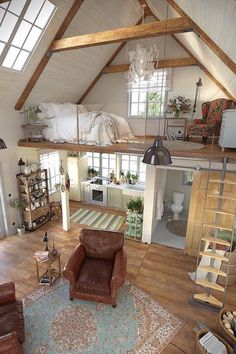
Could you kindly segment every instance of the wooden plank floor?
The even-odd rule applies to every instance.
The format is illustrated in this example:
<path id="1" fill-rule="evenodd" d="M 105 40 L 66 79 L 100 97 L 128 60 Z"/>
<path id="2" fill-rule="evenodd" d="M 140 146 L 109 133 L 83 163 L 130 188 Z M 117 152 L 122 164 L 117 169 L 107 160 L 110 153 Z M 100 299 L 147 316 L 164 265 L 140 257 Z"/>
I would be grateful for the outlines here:
<path id="1" fill-rule="evenodd" d="M 148 245 L 129 240 L 126 240 L 125 245 L 128 255 L 128 266 L 127 279 L 133 282 L 139 287 L 151 294 L 158 302 L 172 313 L 184 320 L 185 324 L 183 328 L 162 353 L 167 354 L 194 353 L 194 335 L 192 330 L 197 321 L 202 321 L 206 323 L 215 331 L 216 325 L 217 314 L 210 310 L 196 306 L 190 305 L 189 301 L 191 297 L 193 284 L 189 278 L 187 273 L 193 271 L 195 267 L 195 258 L 183 254 L 183 251 L 160 245 Z M 62 253 L 62 264 L 63 266 L 79 241 L 79 237 L 81 226 L 77 224 L 73 223 L 70 232 L 63 231 L 61 226 L 60 221 L 51 221 L 40 229 L 21 237 L 13 236 L 4 239 L 0 241 L 0 283 L 10 281 L 14 281 L 16 285 L 17 293 L 18 298 L 22 298 L 33 291 L 38 287 L 36 279 L 35 265 L 32 256 L 35 250 L 43 249 L 42 237 L 47 230 L 50 240 L 55 236 L 56 247 Z M 229 286 L 227 305 L 232 308 L 236 309 L 236 286 Z M 78 203 L 71 203 L 71 212 L 73 213 L 78 207 Z M 111 208 L 107 212 L 115 212 Z"/>

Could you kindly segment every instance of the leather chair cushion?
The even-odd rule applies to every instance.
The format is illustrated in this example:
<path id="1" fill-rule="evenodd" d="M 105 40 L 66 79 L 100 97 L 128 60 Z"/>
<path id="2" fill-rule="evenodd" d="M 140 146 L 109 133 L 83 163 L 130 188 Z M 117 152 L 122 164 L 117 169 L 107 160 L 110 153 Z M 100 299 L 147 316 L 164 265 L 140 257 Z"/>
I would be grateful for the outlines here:
<path id="1" fill-rule="evenodd" d="M 86 257 L 81 267 L 77 280 L 76 286 L 76 290 L 85 293 L 90 293 L 94 295 L 110 296 L 111 292 L 110 283 L 112 275 L 114 262 L 112 260 L 89 257 Z"/>
<path id="2" fill-rule="evenodd" d="M 22 342 L 22 322 L 20 318 L 19 317 L 19 307 L 17 302 L 9 302 L 11 303 L 7 303 L 4 305 L 0 306 L 0 336 L 13 332 L 17 332 L 18 339 Z"/>
<path id="3" fill-rule="evenodd" d="M 94 229 L 84 229 L 81 231 L 80 240 L 81 244 L 85 247 L 87 256 L 92 257 L 108 259 L 114 259 L 115 253 L 123 247 L 124 243 L 124 237 L 122 233 L 118 232 L 110 231 L 106 231 Z"/>

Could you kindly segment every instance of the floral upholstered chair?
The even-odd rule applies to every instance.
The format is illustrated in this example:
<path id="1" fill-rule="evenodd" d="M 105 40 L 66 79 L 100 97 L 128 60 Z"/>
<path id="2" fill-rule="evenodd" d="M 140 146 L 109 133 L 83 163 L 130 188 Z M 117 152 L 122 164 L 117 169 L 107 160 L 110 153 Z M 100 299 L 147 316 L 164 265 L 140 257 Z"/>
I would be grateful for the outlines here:
<path id="1" fill-rule="evenodd" d="M 197 119 L 193 120 L 192 124 L 189 125 L 187 131 L 187 139 L 189 139 L 189 136 L 199 135 L 203 137 L 203 142 L 206 144 L 208 136 L 212 135 L 219 136 L 223 112 L 224 110 L 232 108 L 233 101 L 224 98 L 220 98 L 212 101 L 206 102 L 202 104 L 202 119 Z"/>

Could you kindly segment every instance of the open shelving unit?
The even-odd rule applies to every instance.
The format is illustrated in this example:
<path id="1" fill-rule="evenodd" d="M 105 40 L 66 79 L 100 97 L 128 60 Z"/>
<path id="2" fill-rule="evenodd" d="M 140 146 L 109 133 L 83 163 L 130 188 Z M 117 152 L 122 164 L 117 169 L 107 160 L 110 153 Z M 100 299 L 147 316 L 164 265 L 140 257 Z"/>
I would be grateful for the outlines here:
<path id="1" fill-rule="evenodd" d="M 226 186 L 236 186 L 236 181 L 226 178 L 227 157 L 223 159 L 223 168 L 220 174 L 220 178 L 213 178 L 211 175 L 210 162 L 209 164 L 208 175 L 206 187 L 206 194 L 203 212 L 201 239 L 200 238 L 194 289 L 193 292 L 193 297 L 194 301 L 200 302 L 213 307 L 222 308 L 224 307 L 225 296 L 227 287 L 227 272 L 220 269 L 216 262 L 224 262 L 226 265 L 230 258 L 218 253 L 219 248 L 224 251 L 231 252 L 233 243 L 235 228 L 235 217 L 234 202 L 236 202 L 236 190 L 234 193 L 225 191 Z M 221 237 L 221 231 L 227 231 L 231 233 L 231 237 L 229 241 Z M 199 265 L 202 256 L 209 257 L 209 265 Z M 225 277 L 226 280 L 224 285 L 217 284 L 217 277 L 219 276 Z M 206 273 L 205 279 L 201 279 L 198 274 L 199 271 Z M 214 198 L 210 204 L 214 203 L 214 207 L 208 206 L 210 198 Z M 217 298 L 219 293 L 223 293 L 223 296 L 219 296 L 221 299 Z M 199 286 L 204 290 L 199 293 Z M 232 202 L 230 208 L 228 201 Z M 217 190 L 214 190 L 214 186 L 217 186 Z M 226 203 L 228 207 L 224 207 Z"/>

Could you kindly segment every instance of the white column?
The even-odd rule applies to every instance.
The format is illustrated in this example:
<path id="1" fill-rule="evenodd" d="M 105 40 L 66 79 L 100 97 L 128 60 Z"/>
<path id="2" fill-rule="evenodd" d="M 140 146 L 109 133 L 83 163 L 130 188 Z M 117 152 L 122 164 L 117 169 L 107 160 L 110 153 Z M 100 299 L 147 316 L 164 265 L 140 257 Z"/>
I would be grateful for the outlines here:
<path id="1" fill-rule="evenodd" d="M 146 179 L 144 197 L 144 205 L 143 226 L 143 231 L 142 242 L 151 243 L 151 239 L 154 226 L 155 228 L 156 210 L 156 188 L 157 170 L 155 166 L 147 165 L 146 166 Z"/>
<path id="2" fill-rule="evenodd" d="M 60 158 L 62 161 L 62 167 L 64 168 L 64 172 L 65 173 L 61 174 L 61 184 L 62 186 L 61 191 L 61 195 L 62 215 L 62 220 L 63 230 L 68 231 L 70 230 L 70 220 L 69 201 L 69 193 L 67 189 L 63 190 L 66 184 L 67 164 L 67 152 L 65 151 L 60 151 Z"/>

